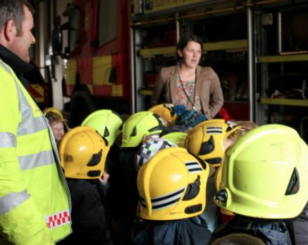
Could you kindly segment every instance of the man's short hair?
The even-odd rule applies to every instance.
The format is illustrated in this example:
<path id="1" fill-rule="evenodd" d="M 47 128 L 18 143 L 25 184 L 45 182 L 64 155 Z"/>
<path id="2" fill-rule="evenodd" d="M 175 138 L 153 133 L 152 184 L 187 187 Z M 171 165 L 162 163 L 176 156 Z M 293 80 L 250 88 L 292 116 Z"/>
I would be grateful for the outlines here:
<path id="1" fill-rule="evenodd" d="M 24 15 L 24 6 L 29 9 L 29 10 L 33 15 L 35 11 L 31 4 L 26 0 L 0 0 L 0 29 L 4 28 L 4 27 L 9 20 L 11 20 L 15 21 L 16 26 L 17 34 L 19 37 L 22 33 L 22 24 L 24 20 L 25 16 Z"/>

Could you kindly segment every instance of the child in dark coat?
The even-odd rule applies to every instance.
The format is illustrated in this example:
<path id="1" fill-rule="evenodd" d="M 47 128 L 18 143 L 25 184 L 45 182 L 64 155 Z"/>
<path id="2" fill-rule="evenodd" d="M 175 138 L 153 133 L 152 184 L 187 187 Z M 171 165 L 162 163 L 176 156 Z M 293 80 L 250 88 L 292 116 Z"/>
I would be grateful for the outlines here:
<path id="1" fill-rule="evenodd" d="M 186 149 L 178 147 L 171 147 L 160 150 L 152 158 L 141 167 L 138 173 L 137 184 L 141 205 L 140 216 L 142 220 L 134 226 L 131 232 L 128 244 L 135 245 L 158 245 L 162 244 L 175 245 L 183 244 L 188 245 L 206 245 L 210 239 L 211 233 L 205 224 L 201 224 L 198 216 L 202 213 L 205 208 L 206 200 L 206 186 L 209 173 L 209 166 L 203 161 L 188 153 Z"/>
<path id="2" fill-rule="evenodd" d="M 93 129 L 89 127 L 81 126 L 69 131 L 63 138 L 60 143 L 59 150 L 61 160 L 69 188 L 71 193 L 72 205 L 72 225 L 73 233 L 58 244 L 63 245 L 101 245 L 112 244 L 109 238 L 109 217 L 106 205 L 105 193 L 100 181 L 104 174 L 105 164 L 106 158 L 110 147 L 105 139 Z"/>
<path id="3" fill-rule="evenodd" d="M 290 220 L 298 216 L 302 211 L 308 200 L 308 147 L 295 130 L 287 126 L 271 124 L 262 126 L 252 130 L 240 138 L 232 147 L 227 150 L 225 159 L 222 169 L 222 178 L 219 192 L 216 194 L 215 201 L 218 206 L 227 210 L 235 214 L 235 218 L 214 231 L 211 240 L 219 238 L 232 233 L 246 233 L 257 237 L 264 241 L 267 245 L 286 245 L 295 244 L 293 232 L 289 227 Z"/>

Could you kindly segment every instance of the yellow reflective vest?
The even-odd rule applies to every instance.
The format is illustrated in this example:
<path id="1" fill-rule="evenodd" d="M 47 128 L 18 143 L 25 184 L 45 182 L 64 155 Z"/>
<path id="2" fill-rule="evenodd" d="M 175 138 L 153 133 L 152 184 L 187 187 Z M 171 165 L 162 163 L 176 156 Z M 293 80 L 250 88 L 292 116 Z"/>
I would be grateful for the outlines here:
<path id="1" fill-rule="evenodd" d="M 0 233 L 2 237 L 0 240 L 0 244 L 37 245 L 46 245 L 53 244 L 67 236 L 71 231 L 70 198 L 67 186 L 61 169 L 60 162 L 56 148 L 55 142 L 48 123 L 42 113 L 9 66 L 8 66 L 0 59 L 0 177 Z"/>

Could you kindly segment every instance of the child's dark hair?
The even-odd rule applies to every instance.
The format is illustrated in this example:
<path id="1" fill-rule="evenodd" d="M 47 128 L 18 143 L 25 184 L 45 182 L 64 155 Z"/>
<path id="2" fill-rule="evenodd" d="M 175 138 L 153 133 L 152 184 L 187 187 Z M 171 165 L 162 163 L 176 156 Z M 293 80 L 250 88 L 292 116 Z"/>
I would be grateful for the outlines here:
<path id="1" fill-rule="evenodd" d="M 251 235 L 242 233 L 238 233 L 234 234 L 230 234 L 220 238 L 209 244 L 212 245 L 248 245 L 246 244 L 253 245 L 265 245 L 265 243 L 260 239 Z"/>
<path id="2" fill-rule="evenodd" d="M 188 42 L 193 41 L 199 43 L 201 47 L 201 51 L 203 51 L 203 46 L 202 39 L 200 37 L 193 35 L 189 35 L 191 36 L 183 36 L 178 43 L 176 47 L 177 53 L 177 59 L 180 63 L 182 59 L 183 58 L 178 55 L 178 50 L 182 50 L 181 51 L 187 46 Z"/>

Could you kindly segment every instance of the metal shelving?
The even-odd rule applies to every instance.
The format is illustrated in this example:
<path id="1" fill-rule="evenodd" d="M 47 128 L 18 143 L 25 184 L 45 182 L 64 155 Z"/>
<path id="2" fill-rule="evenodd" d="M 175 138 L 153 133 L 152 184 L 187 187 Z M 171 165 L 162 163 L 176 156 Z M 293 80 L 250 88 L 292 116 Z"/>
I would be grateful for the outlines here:
<path id="1" fill-rule="evenodd" d="M 214 42 L 204 43 L 203 46 L 205 53 L 209 51 L 228 50 L 247 50 L 248 43 L 246 38 L 241 40 L 235 40 L 218 42 Z M 149 48 L 144 49 L 140 49 L 139 54 L 142 57 L 152 57 L 156 55 L 174 55 L 176 52 L 176 48 L 175 46 L 171 46 L 169 47 Z"/>
<path id="2" fill-rule="evenodd" d="M 260 102 L 263 104 L 272 105 L 277 105 L 294 106 L 304 106 L 308 107 L 308 100 L 289 99 L 280 98 L 261 98 Z"/>
<path id="3" fill-rule="evenodd" d="M 295 62 L 308 61 L 308 54 L 296 54 L 298 55 L 293 54 L 295 55 L 283 55 L 267 56 L 263 56 L 259 57 L 258 62 L 261 63 L 269 63 L 286 62 Z"/>

